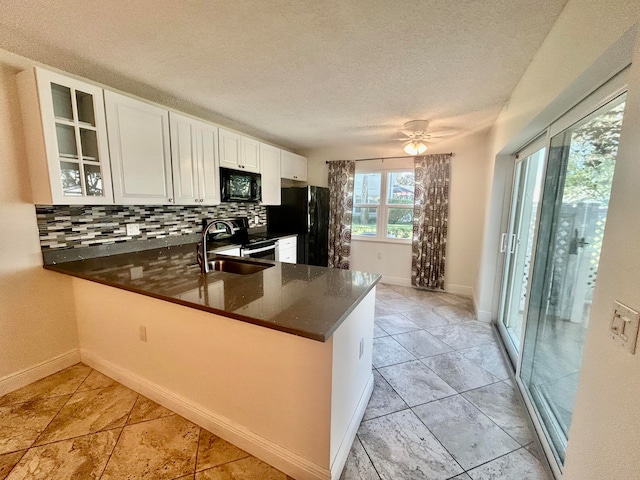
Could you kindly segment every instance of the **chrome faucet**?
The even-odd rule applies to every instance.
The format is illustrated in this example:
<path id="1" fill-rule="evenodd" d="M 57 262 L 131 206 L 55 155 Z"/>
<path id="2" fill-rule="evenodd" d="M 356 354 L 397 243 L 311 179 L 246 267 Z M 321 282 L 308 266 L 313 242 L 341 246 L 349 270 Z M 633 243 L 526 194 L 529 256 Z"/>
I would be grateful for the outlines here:
<path id="1" fill-rule="evenodd" d="M 224 226 L 227 233 L 233 236 L 234 230 L 234 225 L 228 220 L 212 220 L 204 226 L 202 234 L 202 239 L 197 246 L 197 261 L 201 268 L 201 273 L 208 273 L 210 270 L 210 266 L 208 260 L 208 239 L 207 241 L 208 234 L 212 227 L 219 224 Z"/>

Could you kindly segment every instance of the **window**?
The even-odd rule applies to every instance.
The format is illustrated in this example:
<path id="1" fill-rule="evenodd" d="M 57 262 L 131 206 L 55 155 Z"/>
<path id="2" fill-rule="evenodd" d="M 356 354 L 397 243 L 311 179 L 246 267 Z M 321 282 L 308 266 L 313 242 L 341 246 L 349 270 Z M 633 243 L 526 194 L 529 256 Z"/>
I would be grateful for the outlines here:
<path id="1" fill-rule="evenodd" d="M 354 184 L 354 202 L 352 226 L 352 237 L 367 238 L 375 240 L 389 240 L 408 241 L 412 238 L 414 195 L 414 171 L 399 170 L 397 171 L 381 171 L 356 173 Z"/>

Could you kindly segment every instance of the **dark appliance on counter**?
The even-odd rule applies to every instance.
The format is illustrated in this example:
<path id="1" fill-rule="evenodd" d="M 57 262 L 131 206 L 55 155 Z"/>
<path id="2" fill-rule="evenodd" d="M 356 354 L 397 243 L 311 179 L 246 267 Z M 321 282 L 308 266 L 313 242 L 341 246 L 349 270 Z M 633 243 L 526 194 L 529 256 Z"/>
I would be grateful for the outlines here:
<path id="1" fill-rule="evenodd" d="M 256 173 L 247 172 L 224 168 L 220 168 L 220 178 L 221 202 L 252 202 L 256 203 L 260 202 L 262 198 L 261 193 L 261 175 Z"/>
<path id="2" fill-rule="evenodd" d="M 311 265 L 328 266 L 328 236 L 329 214 L 329 189 L 324 187 L 308 186 L 306 187 L 290 187 L 281 189 L 281 206 L 267 206 L 267 229 L 269 233 L 286 234 L 297 234 L 297 263 Z"/>
<path id="3" fill-rule="evenodd" d="M 237 218 L 225 219 L 233 225 L 233 234 L 229 234 L 225 229 L 210 231 L 208 239 L 211 242 L 223 242 L 240 245 L 240 256 L 260 259 L 275 260 L 275 255 L 278 242 L 278 238 L 265 232 L 249 233 L 249 223 L 247 217 L 235 217 Z M 210 223 L 213 219 L 202 219 L 203 228 Z"/>

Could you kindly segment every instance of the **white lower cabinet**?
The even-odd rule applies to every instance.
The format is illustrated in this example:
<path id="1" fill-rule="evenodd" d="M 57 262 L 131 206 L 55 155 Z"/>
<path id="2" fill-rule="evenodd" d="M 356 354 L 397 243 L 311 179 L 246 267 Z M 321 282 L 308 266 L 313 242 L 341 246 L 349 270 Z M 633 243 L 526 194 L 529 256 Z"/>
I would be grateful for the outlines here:
<path id="1" fill-rule="evenodd" d="M 216 205 L 220 203 L 220 183 L 218 159 L 217 127 L 170 111 L 171 152 L 173 179 L 173 197 L 176 204 L 191 205 Z"/>
<path id="2" fill-rule="evenodd" d="M 278 247 L 276 251 L 276 260 L 280 262 L 289 263 L 297 263 L 297 236 L 292 236 L 279 239 L 278 243 Z"/>
<path id="3" fill-rule="evenodd" d="M 262 181 L 262 203 L 265 205 L 281 205 L 281 170 L 280 159 L 281 149 L 262 143 L 260 145 L 260 165 Z"/>
<path id="4" fill-rule="evenodd" d="M 106 90 L 105 95 L 106 116 L 115 200 L 115 204 L 136 204 L 140 205 L 167 204 L 174 204 L 169 133 L 169 114 L 168 110 L 119 94 Z"/>

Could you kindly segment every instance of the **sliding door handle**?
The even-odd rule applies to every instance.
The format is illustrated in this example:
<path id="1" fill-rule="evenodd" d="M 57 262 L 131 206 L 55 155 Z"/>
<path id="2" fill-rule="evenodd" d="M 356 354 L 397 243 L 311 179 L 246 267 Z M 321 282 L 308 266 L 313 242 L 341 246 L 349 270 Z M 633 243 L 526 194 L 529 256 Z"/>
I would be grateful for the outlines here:
<path id="1" fill-rule="evenodd" d="M 501 234 L 500 243 L 500 253 L 505 253 L 507 249 L 507 241 L 508 235 L 507 233 L 503 233 Z"/>

